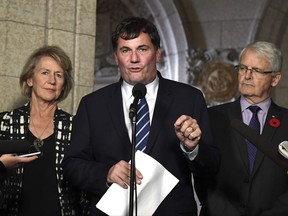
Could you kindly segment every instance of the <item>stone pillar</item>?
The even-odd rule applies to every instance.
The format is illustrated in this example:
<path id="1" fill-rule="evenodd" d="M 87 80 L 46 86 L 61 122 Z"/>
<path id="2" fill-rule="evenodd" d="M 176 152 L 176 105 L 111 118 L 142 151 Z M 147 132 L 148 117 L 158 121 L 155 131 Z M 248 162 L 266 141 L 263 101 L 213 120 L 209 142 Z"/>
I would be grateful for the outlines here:
<path id="1" fill-rule="evenodd" d="M 94 64 L 95 50 L 96 20 L 96 10 L 97 0 L 5 0 L 0 0 L 0 103 L 0 111 L 10 110 L 23 104 L 26 99 L 20 94 L 19 81 L 19 77 L 25 62 L 29 55 L 37 48 L 46 44 L 53 45 L 57 45 L 64 49 L 71 59 L 73 64 L 74 87 L 66 100 L 65 100 L 58 105 L 68 112 L 75 114 L 79 102 L 82 96 L 93 91 Z"/>

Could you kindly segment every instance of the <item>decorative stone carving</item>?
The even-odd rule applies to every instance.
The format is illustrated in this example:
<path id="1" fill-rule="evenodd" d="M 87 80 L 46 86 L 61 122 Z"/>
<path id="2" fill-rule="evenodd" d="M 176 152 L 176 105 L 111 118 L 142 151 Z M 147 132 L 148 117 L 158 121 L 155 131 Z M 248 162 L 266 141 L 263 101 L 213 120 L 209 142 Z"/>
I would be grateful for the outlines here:
<path id="1" fill-rule="evenodd" d="M 198 78 L 198 82 L 197 83 L 201 88 L 205 95 L 208 104 L 212 104 L 216 102 L 220 102 L 220 103 L 224 102 L 229 101 L 235 97 L 237 92 L 237 75 L 234 70 L 234 67 L 230 64 L 222 62 L 216 61 L 211 61 L 204 64 L 203 69 Z"/>
<path id="2" fill-rule="evenodd" d="M 204 51 L 200 50 L 190 50 L 188 60 L 189 64 L 188 73 L 188 83 L 201 89 L 205 97 L 208 106 L 211 106 L 235 100 L 236 97 L 238 97 L 238 83 L 237 74 L 234 69 L 234 65 L 236 65 L 238 61 L 239 50 L 231 49 L 226 49 L 221 51 L 213 49 L 213 50 Z"/>

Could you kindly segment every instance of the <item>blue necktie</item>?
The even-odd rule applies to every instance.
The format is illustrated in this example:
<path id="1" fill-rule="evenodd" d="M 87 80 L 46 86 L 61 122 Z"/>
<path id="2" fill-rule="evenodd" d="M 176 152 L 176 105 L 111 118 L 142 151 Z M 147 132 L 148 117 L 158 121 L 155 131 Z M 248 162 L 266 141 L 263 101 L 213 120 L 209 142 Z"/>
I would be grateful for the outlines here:
<path id="1" fill-rule="evenodd" d="M 257 114 L 258 112 L 261 108 L 257 106 L 250 106 L 249 109 L 253 114 L 253 115 L 250 121 L 249 126 L 250 127 L 254 129 L 260 134 L 260 123 Z M 257 148 L 251 143 L 247 140 L 246 142 L 247 144 L 248 156 L 249 162 L 250 174 L 252 173 L 253 169 L 253 167 L 256 155 Z"/>
<path id="2" fill-rule="evenodd" d="M 149 134 L 150 128 L 150 127 L 149 108 L 146 100 L 145 97 L 141 99 L 137 106 L 137 114 L 136 133 L 136 150 L 144 151 L 146 148 L 146 146 Z"/>

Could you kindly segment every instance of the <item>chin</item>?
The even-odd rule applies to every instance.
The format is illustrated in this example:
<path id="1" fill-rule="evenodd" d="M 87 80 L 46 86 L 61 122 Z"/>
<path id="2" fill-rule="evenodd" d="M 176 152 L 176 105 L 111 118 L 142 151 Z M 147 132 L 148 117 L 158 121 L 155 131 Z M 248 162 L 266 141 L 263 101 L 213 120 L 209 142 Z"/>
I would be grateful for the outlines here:
<path id="1" fill-rule="evenodd" d="M 140 78 L 141 77 L 138 78 L 130 79 L 129 83 L 130 81 L 130 84 L 136 85 L 134 84 L 140 83 L 145 84 L 145 82 L 143 78 L 142 77 Z"/>
<path id="2" fill-rule="evenodd" d="M 244 91 L 242 92 L 254 90 L 254 86 L 245 84 L 243 84 L 239 87 L 239 91 Z"/>
<path id="3" fill-rule="evenodd" d="M 239 91 L 242 95 L 249 95 L 253 93 L 254 91 L 255 90 L 250 87 L 241 87 L 240 86 Z"/>

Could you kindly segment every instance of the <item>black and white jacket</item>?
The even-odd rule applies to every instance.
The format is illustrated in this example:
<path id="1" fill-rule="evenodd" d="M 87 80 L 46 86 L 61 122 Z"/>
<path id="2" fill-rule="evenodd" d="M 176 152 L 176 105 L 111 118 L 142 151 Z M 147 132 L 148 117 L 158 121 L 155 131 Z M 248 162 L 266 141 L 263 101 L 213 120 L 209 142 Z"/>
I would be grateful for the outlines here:
<path id="1" fill-rule="evenodd" d="M 59 196 L 59 200 L 61 208 L 61 216 L 84 215 L 88 215 L 88 209 L 85 208 L 87 201 L 83 196 L 80 197 L 76 191 L 69 186 L 69 183 L 64 180 L 61 164 L 64 156 L 64 151 L 67 146 L 69 146 L 70 142 L 72 127 L 72 115 L 71 115 L 59 108 L 57 108 L 54 115 L 54 130 L 56 145 L 56 159 L 55 164 Z M 0 214 L 12 216 L 17 216 L 18 214 L 19 199 L 21 191 L 22 181 L 23 167 L 19 168 L 13 173 L 4 171 L 3 163 L 1 164 L 2 170 L 0 173 Z M 14 140 L 18 139 L 25 140 L 27 136 L 29 123 L 30 111 L 30 104 L 28 103 L 21 107 L 9 112 L 4 112 L 0 113 L 0 140 Z"/>

